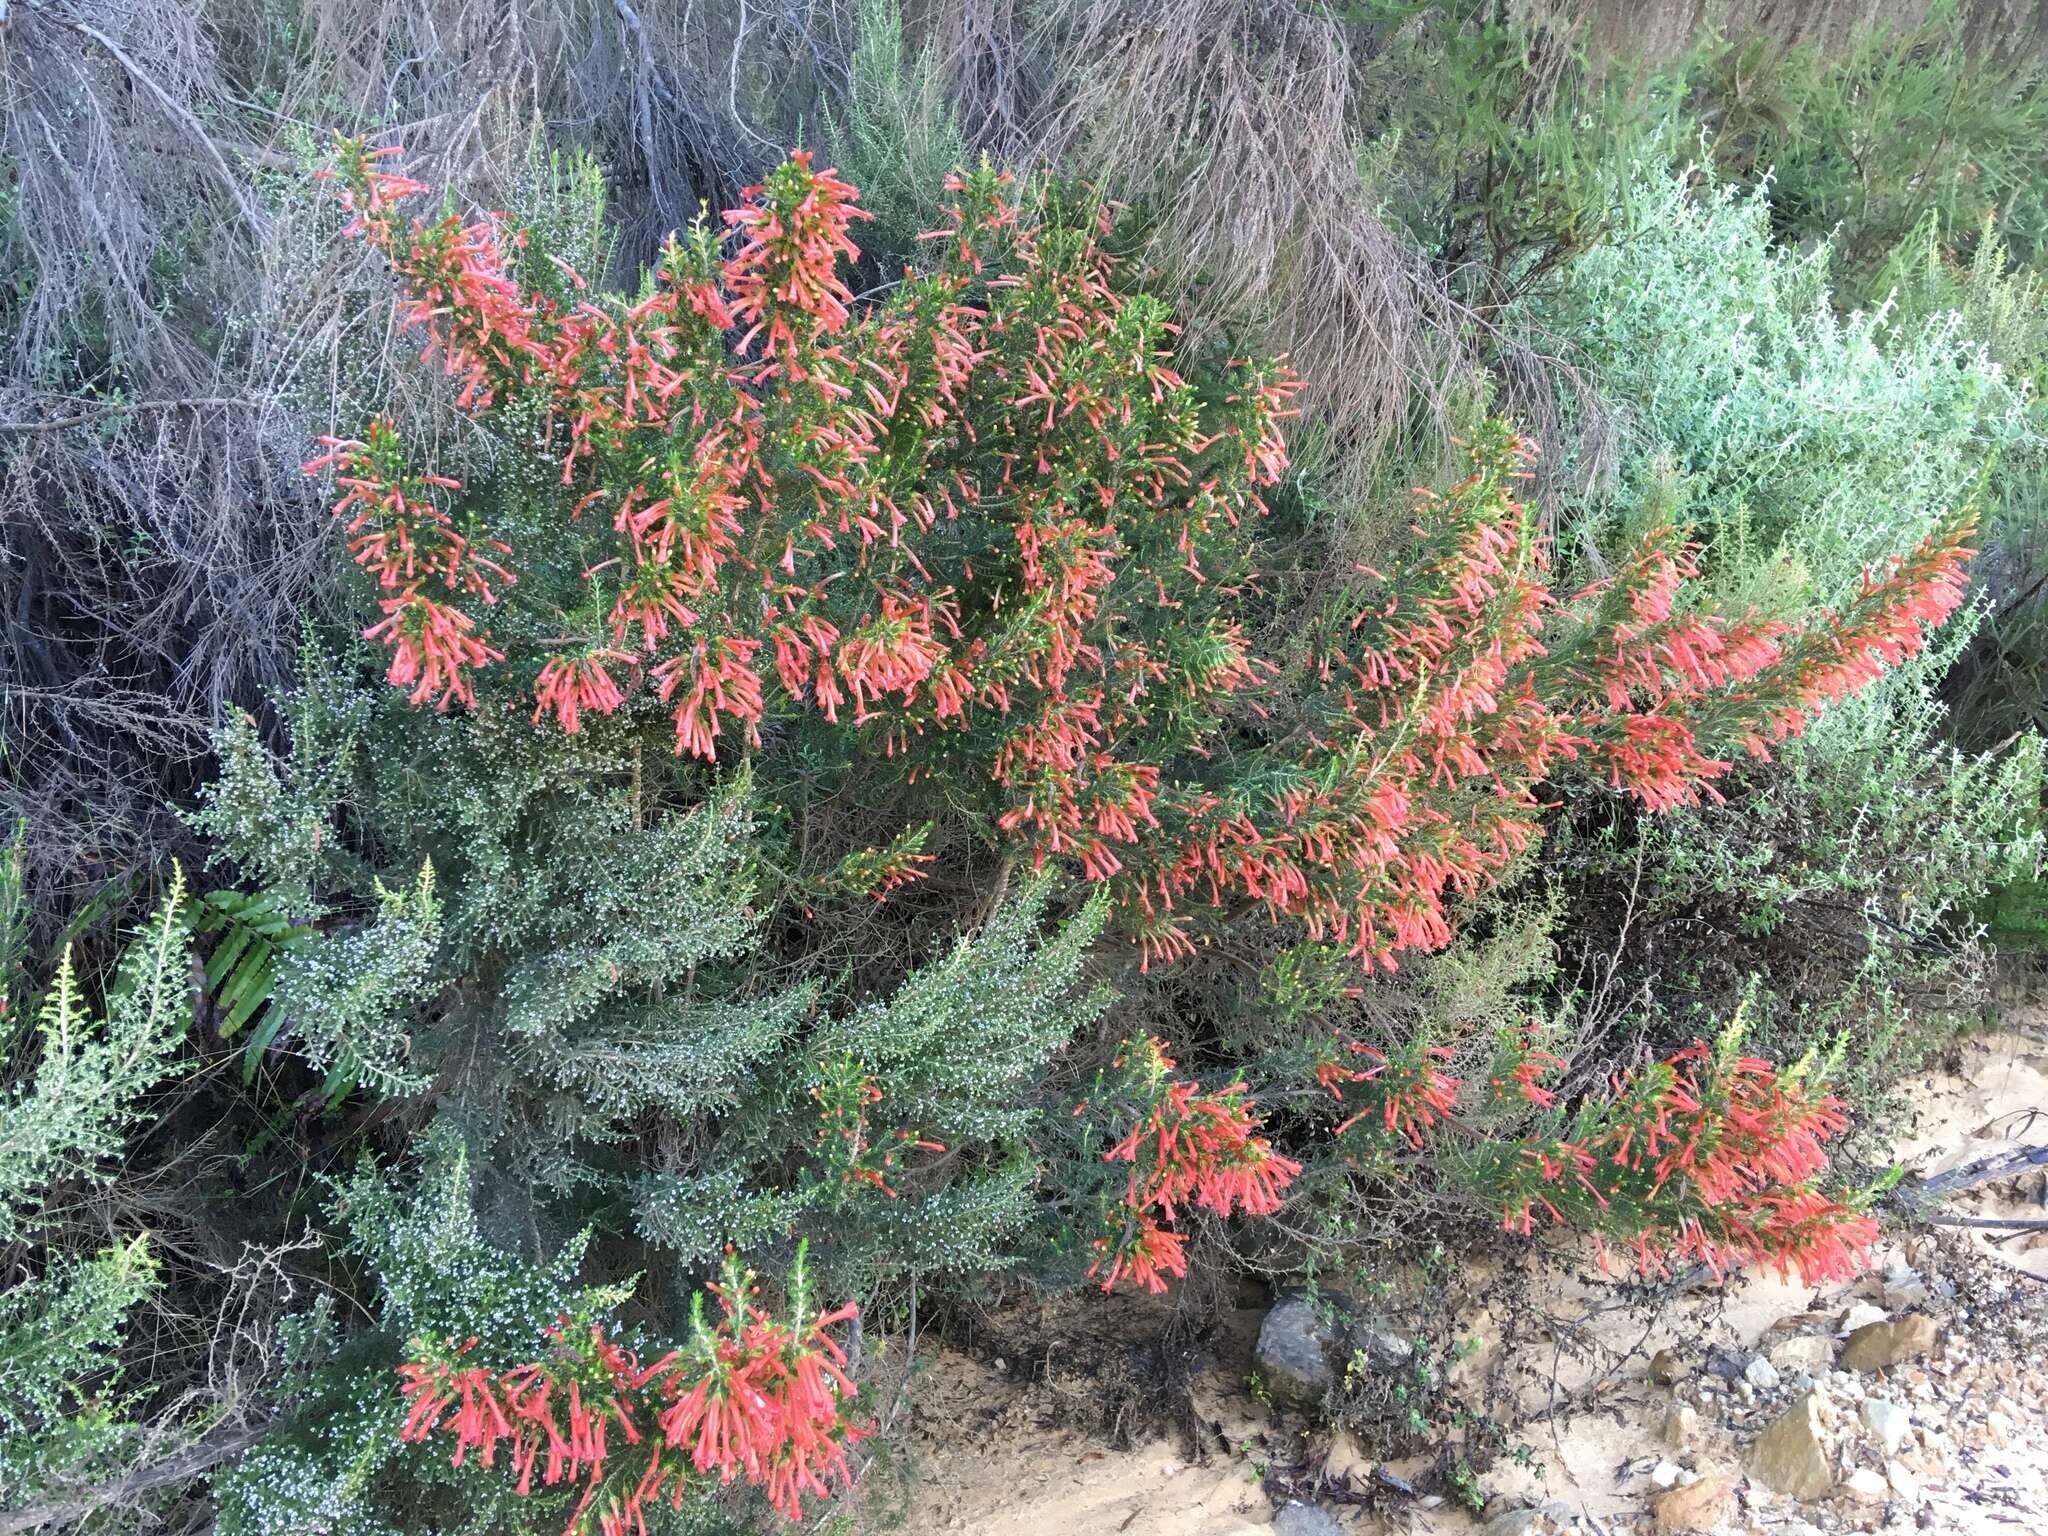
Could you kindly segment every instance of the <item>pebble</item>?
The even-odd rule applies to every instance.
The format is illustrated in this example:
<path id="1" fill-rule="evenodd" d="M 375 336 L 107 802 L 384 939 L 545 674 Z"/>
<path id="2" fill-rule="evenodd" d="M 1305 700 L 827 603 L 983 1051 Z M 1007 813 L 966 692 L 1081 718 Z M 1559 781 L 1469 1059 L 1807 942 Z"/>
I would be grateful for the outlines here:
<path id="1" fill-rule="evenodd" d="M 1774 1346 L 1769 1353 L 1769 1361 L 1781 1370 L 1825 1371 L 1834 1364 L 1835 1346 L 1831 1337 L 1819 1334 L 1804 1334 L 1785 1339 Z"/>
<path id="2" fill-rule="evenodd" d="M 1654 1486 L 1661 1490 L 1668 1490 L 1678 1485 L 1682 1470 L 1677 1464 L 1667 1459 L 1658 1462 L 1649 1475 Z"/>
<path id="3" fill-rule="evenodd" d="M 1846 1497 L 1856 1502 L 1873 1503 L 1886 1501 L 1890 1491 L 1886 1478 L 1878 1472 L 1865 1468 L 1858 1468 L 1849 1474 L 1840 1485 L 1840 1491 Z"/>
<path id="4" fill-rule="evenodd" d="M 1760 1356 L 1749 1361 L 1743 1370 L 1743 1379 L 1750 1386 L 1760 1391 L 1768 1391 L 1780 1385 L 1781 1376 L 1777 1367 L 1767 1358 Z"/>
<path id="5" fill-rule="evenodd" d="M 1684 1403 L 1676 1403 L 1671 1407 L 1664 1420 L 1661 1437 L 1666 1447 L 1675 1450 L 1686 1450 L 1697 1430 L 1699 1423 L 1699 1413 L 1692 1405 Z"/>
<path id="6" fill-rule="evenodd" d="M 1863 1423 L 1880 1444 L 1888 1457 L 1896 1454 L 1911 1433 L 1911 1415 L 1905 1408 L 1889 1401 L 1877 1398 L 1865 1398 L 1860 1407 L 1860 1417 Z"/>
<path id="7" fill-rule="evenodd" d="M 1868 1302 L 1856 1302 L 1839 1316 L 1836 1323 L 1837 1334 L 1845 1336 L 1862 1327 L 1888 1320 L 1889 1316 L 1885 1309 Z"/>
<path id="8" fill-rule="evenodd" d="M 1670 1536 L 1683 1532 L 1710 1531 L 1721 1526 L 1733 1502 L 1733 1488 L 1729 1481 L 1720 1477 L 1707 1477 L 1691 1485 L 1662 1493 L 1652 1503 L 1655 1530 Z"/>
<path id="9" fill-rule="evenodd" d="M 1342 1529 L 1331 1516 L 1319 1508 L 1297 1501 L 1290 1501 L 1276 1513 L 1272 1525 L 1273 1536 L 1342 1536 Z"/>
<path id="10" fill-rule="evenodd" d="M 1922 1496 L 1922 1482 L 1921 1477 L 1899 1461 L 1893 1460 L 1886 1464 L 1886 1479 L 1896 1496 L 1910 1504 L 1917 1504 Z"/>

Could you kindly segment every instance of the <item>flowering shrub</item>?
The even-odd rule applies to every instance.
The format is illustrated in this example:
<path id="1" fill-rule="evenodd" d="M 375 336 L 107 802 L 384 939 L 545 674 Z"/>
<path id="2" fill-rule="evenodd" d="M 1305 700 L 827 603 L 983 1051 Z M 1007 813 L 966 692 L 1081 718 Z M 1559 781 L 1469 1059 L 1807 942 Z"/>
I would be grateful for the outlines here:
<path id="1" fill-rule="evenodd" d="M 801 1255 L 793 1275 L 789 1322 L 779 1322 L 755 1303 L 755 1276 L 728 1255 L 723 1281 L 710 1286 L 720 1315 L 707 1323 L 701 1295 L 695 1301 L 690 1340 L 647 1365 L 597 1323 L 576 1327 L 565 1316 L 549 1332 L 545 1357 L 502 1372 L 463 1362 L 479 1342 L 412 1340 L 413 1357 L 399 1369 L 409 1407 L 399 1439 L 421 1443 L 438 1433 L 454 1443 L 450 1464 L 459 1468 L 472 1451 L 487 1469 L 503 1449 L 519 1496 L 532 1492 L 538 1467 L 541 1487 L 582 1484 L 566 1530 L 580 1533 L 594 1514 L 599 1536 L 645 1535 L 644 1507 L 663 1499 L 680 1508 L 693 1473 L 729 1484 L 738 1477 L 765 1489 L 773 1506 L 792 1520 L 801 1518 L 803 1496 L 829 1497 L 825 1474 L 847 1480 L 846 1448 L 862 1434 L 844 1416 L 843 1403 L 855 1390 L 842 1368 L 847 1358 L 826 1330 L 856 1315 L 854 1306 L 810 1316 Z"/>
<path id="2" fill-rule="evenodd" d="M 670 244 L 637 297 L 601 291 L 505 219 L 402 219 L 421 186 L 346 143 L 336 169 L 356 232 L 385 253 L 407 294 L 401 305 L 495 444 L 496 466 L 478 486 L 414 465 L 388 422 L 327 444 L 354 559 L 370 574 L 390 679 L 415 703 L 516 717 L 568 738 L 659 729 L 679 761 L 766 774 L 774 794 L 812 795 L 821 767 L 913 814 L 876 840 L 806 849 L 814 870 L 785 889 L 805 909 L 823 891 L 884 897 L 929 875 L 934 816 L 962 817 L 1032 861 L 1107 888 L 1146 965 L 1189 955 L 1210 925 L 1250 907 L 1377 968 L 1452 939 L 1451 901 L 1490 886 L 1542 834 L 1548 781 L 1576 773 L 1658 811 L 1708 800 L 1738 754 L 1760 758 L 1912 651 L 1961 600 L 1972 520 L 1954 515 L 1829 613 L 1719 612 L 1704 596 L 1699 549 L 1681 523 L 1655 522 L 1594 582 L 1559 591 L 1538 519 L 1515 495 L 1530 449 L 1498 422 L 1476 435 L 1465 480 L 1415 497 L 1414 547 L 1386 572 L 1361 567 L 1311 620 L 1304 660 L 1287 669 L 1253 655 L 1244 634 L 1258 584 L 1253 533 L 1285 471 L 1291 377 L 1275 362 L 1180 359 L 1163 306 L 1116 289 L 1102 206 L 1057 186 L 1022 187 L 987 169 L 951 178 L 930 265 L 863 304 L 841 276 L 860 213 L 854 189 L 797 153 L 726 217 L 730 247 L 704 223 Z M 1545 1081 L 1558 1064 L 1524 1045 L 1493 1086 L 1570 1125 L 1505 1139 L 1469 1134 L 1439 1052 L 1420 1041 L 1387 1052 L 1339 1041 L 1315 1074 L 1341 1105 L 1338 1146 L 1444 1150 L 1525 1231 L 1541 1209 L 1631 1244 L 1641 1259 L 1758 1257 L 1825 1270 L 1868 1241 L 1860 1218 L 1810 1192 L 1840 1113 L 1825 1096 L 1760 1064 L 1683 1052 L 1596 1100 L 1559 1107 Z M 1108 1159 L 1125 1177 L 1090 1245 L 1095 1279 L 1158 1288 L 1183 1271 L 1186 1211 L 1270 1213 L 1301 1166 L 1273 1149 L 1239 1084 L 1206 1094 L 1150 1039 L 1125 1050 Z M 870 1129 L 874 1084 L 856 1057 L 825 1054 L 820 1142 L 841 1148 L 840 1185 L 895 1193 L 887 1170 L 919 1133 Z"/>
<path id="3" fill-rule="evenodd" d="M 347 143 L 338 166 L 355 231 L 384 251 L 409 295 L 401 305 L 480 419 L 499 422 L 559 489 L 506 498 L 411 468 L 388 423 L 328 445 L 356 560 L 372 574 L 391 680 L 421 704 L 524 708 L 574 734 L 595 718 L 658 706 L 680 755 L 718 762 L 764 746 L 771 721 L 823 721 L 840 756 L 982 812 L 1038 865 L 1055 859 L 1112 888 L 1146 963 L 1192 951 L 1195 914 L 1253 902 L 1378 966 L 1449 940 L 1448 897 L 1485 886 L 1541 834 L 1543 781 L 1570 767 L 1662 809 L 1709 797 L 1737 747 L 1759 756 L 1908 651 L 1960 600 L 1970 522 L 1954 517 L 1834 616 L 1725 616 L 1701 605 L 1696 550 L 1675 523 L 1650 528 L 1611 575 L 1564 595 L 1548 585 L 1546 540 L 1513 491 L 1528 449 L 1497 425 L 1472 445 L 1473 474 L 1444 494 L 1418 493 L 1417 552 L 1388 578 L 1368 570 L 1329 605 L 1287 718 L 1270 717 L 1281 669 L 1250 655 L 1244 635 L 1252 527 L 1288 463 L 1280 429 L 1295 385 L 1279 364 L 1234 360 L 1212 378 L 1183 376 L 1162 306 L 1115 290 L 1103 209 L 987 171 L 952 178 L 934 266 L 859 306 L 839 274 L 859 212 L 854 189 L 798 152 L 730 213 L 731 254 L 705 225 L 669 245 L 640 298 L 596 292 L 566 264 L 538 261 L 509 223 L 402 220 L 395 207 L 424 189 Z M 877 895 L 925 874 L 919 847 L 888 844 L 855 869 Z M 1225 711 L 1240 706 L 1269 718 L 1225 738 Z"/>

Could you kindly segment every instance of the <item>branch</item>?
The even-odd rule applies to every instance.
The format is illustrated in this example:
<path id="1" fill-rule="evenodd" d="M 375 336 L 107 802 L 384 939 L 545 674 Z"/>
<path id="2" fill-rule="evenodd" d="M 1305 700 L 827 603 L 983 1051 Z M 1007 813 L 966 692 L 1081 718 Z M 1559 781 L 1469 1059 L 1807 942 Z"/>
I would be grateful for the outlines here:
<path id="1" fill-rule="evenodd" d="M 237 397 L 189 397 L 173 399 L 114 404 L 72 416 L 35 421 L 0 421 L 0 434 L 25 434 L 66 429 L 142 411 L 228 407 L 264 409 L 270 402 Z"/>
<path id="2" fill-rule="evenodd" d="M 1991 1182 L 2024 1174 L 2034 1169 L 2048 1167 L 2048 1146 L 2019 1146 L 1972 1165 L 1960 1166 L 1909 1187 L 1901 1186 L 1892 1196 L 1892 1203 L 1912 1212 L 1923 1210 L 1966 1190 Z"/>
<path id="3" fill-rule="evenodd" d="M 132 80 L 151 94 L 169 115 L 175 119 L 187 130 L 213 163 L 225 187 L 244 216 L 254 225 L 260 222 L 258 211 L 249 198 L 247 190 L 222 153 L 217 143 L 190 109 L 176 99 L 153 77 L 145 71 L 109 36 L 83 21 L 31 4 L 30 11 L 53 25 L 89 39 L 106 51 Z"/>
<path id="4" fill-rule="evenodd" d="M 74 1523 L 137 1494 L 186 1483 L 251 1446 L 269 1433 L 273 1424 L 267 1420 L 204 1440 L 172 1459 L 138 1469 L 115 1482 L 99 1486 L 87 1495 L 61 1502 L 54 1501 L 0 1513 L 0 1536 L 35 1530 L 47 1525 Z"/>
<path id="5" fill-rule="evenodd" d="M 2037 1231 L 2048 1231 L 2048 1218 L 1970 1217 L 1937 1216 L 1929 1219 L 1930 1224 L 1938 1226 L 1995 1229 L 2015 1233 Z"/>

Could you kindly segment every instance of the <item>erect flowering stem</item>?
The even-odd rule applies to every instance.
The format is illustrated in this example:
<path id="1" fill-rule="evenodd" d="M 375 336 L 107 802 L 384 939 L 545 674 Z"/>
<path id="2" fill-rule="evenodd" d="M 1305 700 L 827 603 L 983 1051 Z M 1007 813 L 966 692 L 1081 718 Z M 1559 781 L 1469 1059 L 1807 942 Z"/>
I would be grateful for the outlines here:
<path id="1" fill-rule="evenodd" d="M 1259 1124 L 1241 1081 L 1217 1093 L 1202 1093 L 1199 1083 L 1172 1077 L 1175 1063 L 1155 1036 L 1142 1040 L 1125 1042 L 1116 1064 L 1124 1074 L 1124 1095 L 1136 1103 L 1136 1117 L 1123 1138 L 1103 1154 L 1104 1161 L 1130 1165 L 1122 1198 L 1104 1210 L 1104 1232 L 1093 1240 L 1094 1260 L 1088 1272 L 1108 1291 L 1126 1274 L 1150 1291 L 1164 1292 L 1167 1276 L 1186 1274 L 1182 1235 L 1167 1226 L 1192 1204 L 1225 1219 L 1238 1210 L 1262 1216 L 1278 1211 L 1283 1192 L 1300 1171 L 1300 1164 L 1275 1152 L 1267 1139 L 1256 1134 Z"/>
<path id="2" fill-rule="evenodd" d="M 884 1095 L 865 1067 L 851 1056 L 821 1063 L 819 1080 L 810 1093 L 820 1107 L 815 1141 L 826 1169 L 837 1169 L 842 1192 L 856 1184 L 870 1187 L 893 1199 L 899 1192 L 889 1183 L 900 1155 L 913 1151 L 944 1152 L 945 1146 L 910 1129 L 878 1130 L 870 1124 L 870 1112 Z"/>

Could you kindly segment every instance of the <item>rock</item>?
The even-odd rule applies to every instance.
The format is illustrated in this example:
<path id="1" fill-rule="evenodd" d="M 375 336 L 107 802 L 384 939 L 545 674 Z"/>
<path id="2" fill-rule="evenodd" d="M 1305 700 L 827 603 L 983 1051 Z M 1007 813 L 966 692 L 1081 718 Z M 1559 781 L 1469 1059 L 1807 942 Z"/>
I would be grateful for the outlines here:
<path id="1" fill-rule="evenodd" d="M 1841 1495 L 1848 1499 L 1860 1503 L 1883 1503 L 1890 1497 L 1890 1488 L 1886 1478 L 1878 1472 L 1865 1468 L 1857 1468 L 1841 1484 Z"/>
<path id="2" fill-rule="evenodd" d="M 1661 1433 L 1661 1439 L 1666 1447 L 1673 1450 L 1683 1450 L 1687 1448 L 1698 1428 L 1699 1412 L 1690 1404 L 1678 1403 L 1672 1406 L 1665 1417 Z"/>
<path id="3" fill-rule="evenodd" d="M 1895 1456 L 1911 1432 L 1911 1415 L 1904 1407 L 1883 1399 L 1866 1397 L 1859 1409 L 1861 1421 L 1880 1444 L 1887 1457 Z"/>
<path id="4" fill-rule="evenodd" d="M 1728 1517 L 1734 1502 L 1732 1485 L 1727 1479 L 1708 1476 L 1687 1487 L 1673 1489 L 1658 1496 L 1652 1504 L 1655 1529 L 1666 1536 L 1689 1532 L 1709 1532 L 1719 1529 Z"/>
<path id="5" fill-rule="evenodd" d="M 1342 1536 L 1341 1528 L 1331 1516 L 1319 1508 L 1296 1501 L 1290 1501 L 1276 1513 L 1271 1528 L 1275 1536 Z"/>
<path id="6" fill-rule="evenodd" d="M 1824 1371 L 1832 1366 L 1835 1352 L 1834 1341 L 1825 1335 L 1809 1334 L 1787 1338 L 1772 1347 L 1768 1357 L 1771 1364 L 1784 1371 L 1803 1370 L 1810 1372 Z"/>
<path id="7" fill-rule="evenodd" d="M 1987 1414 L 1985 1424 L 1993 1445 L 2002 1445 L 2009 1441 L 2014 1431 L 2014 1419 L 2003 1411 L 1995 1409 Z"/>
<path id="8" fill-rule="evenodd" d="M 1546 1518 L 1544 1510 L 1534 1507 L 1518 1507 L 1502 1510 L 1488 1518 L 1480 1529 L 1482 1536 L 1527 1536 L 1538 1522 Z"/>
<path id="9" fill-rule="evenodd" d="M 1373 1463 L 1347 1429 L 1340 1428 L 1333 1438 L 1324 1462 L 1324 1475 L 1331 1482 L 1350 1486 L 1361 1491 L 1371 1482 Z"/>
<path id="10" fill-rule="evenodd" d="M 1817 1499 L 1833 1488 L 1834 1478 L 1822 1432 L 1817 1393 L 1804 1393 L 1758 1440 L 1751 1460 L 1751 1475 L 1770 1489 L 1802 1499 Z"/>
<path id="11" fill-rule="evenodd" d="M 1923 1314 L 1912 1314 L 1878 1323 L 1867 1324 L 1850 1335 L 1842 1349 L 1840 1362 L 1843 1369 L 1864 1372 L 1886 1369 L 1930 1352 L 1940 1341 L 1940 1328 L 1933 1317 Z"/>
<path id="12" fill-rule="evenodd" d="M 1917 1505 L 1922 1496 L 1923 1486 L 1920 1476 L 1898 1461 L 1888 1461 L 1886 1467 L 1886 1479 L 1894 1494 L 1908 1504 Z"/>
<path id="13" fill-rule="evenodd" d="M 1658 1462 L 1649 1475 L 1654 1486 L 1661 1490 L 1668 1490 L 1677 1486 L 1683 1469 L 1669 1459 Z"/>
<path id="14" fill-rule="evenodd" d="M 1368 1321 L 1352 1321 L 1342 1331 L 1340 1342 L 1348 1359 L 1362 1355 L 1370 1368 L 1375 1372 L 1384 1373 L 1395 1371 L 1409 1364 L 1414 1354 L 1414 1345 L 1380 1323 Z"/>
<path id="15" fill-rule="evenodd" d="M 1743 1358 L 1727 1351 L 1717 1350 L 1707 1360 L 1706 1371 L 1731 1385 L 1738 1383 L 1742 1378 L 1746 1364 Z"/>
<path id="16" fill-rule="evenodd" d="M 1266 1315 L 1262 1323 L 1254 1353 L 1255 1367 L 1268 1394 L 1280 1405 L 1307 1410 L 1317 1409 L 1336 1378 L 1329 1354 L 1339 1331 L 1304 1295 L 1283 1297 Z"/>
<path id="17" fill-rule="evenodd" d="M 1918 1271 L 1904 1265 L 1894 1264 L 1884 1278 L 1880 1292 L 1880 1300 L 1886 1309 L 1894 1312 L 1910 1307 L 1923 1304 L 1929 1299 L 1930 1293 L 1927 1283 Z"/>
<path id="18" fill-rule="evenodd" d="M 1778 1386 L 1781 1380 L 1780 1372 L 1769 1359 L 1759 1356 L 1749 1361 L 1743 1370 L 1743 1380 L 1758 1391 L 1768 1391 Z"/>
<path id="19" fill-rule="evenodd" d="M 1690 1373 L 1689 1369 L 1674 1352 L 1667 1348 L 1658 1350 L 1650 1360 L 1648 1370 L 1649 1379 L 1657 1385 L 1668 1386 L 1674 1385 L 1686 1378 Z"/>
<path id="20" fill-rule="evenodd" d="M 1857 1302 L 1842 1313 L 1836 1320 L 1836 1333 L 1844 1337 L 1862 1327 L 1888 1320 L 1889 1314 L 1882 1307 L 1866 1302 Z"/>

